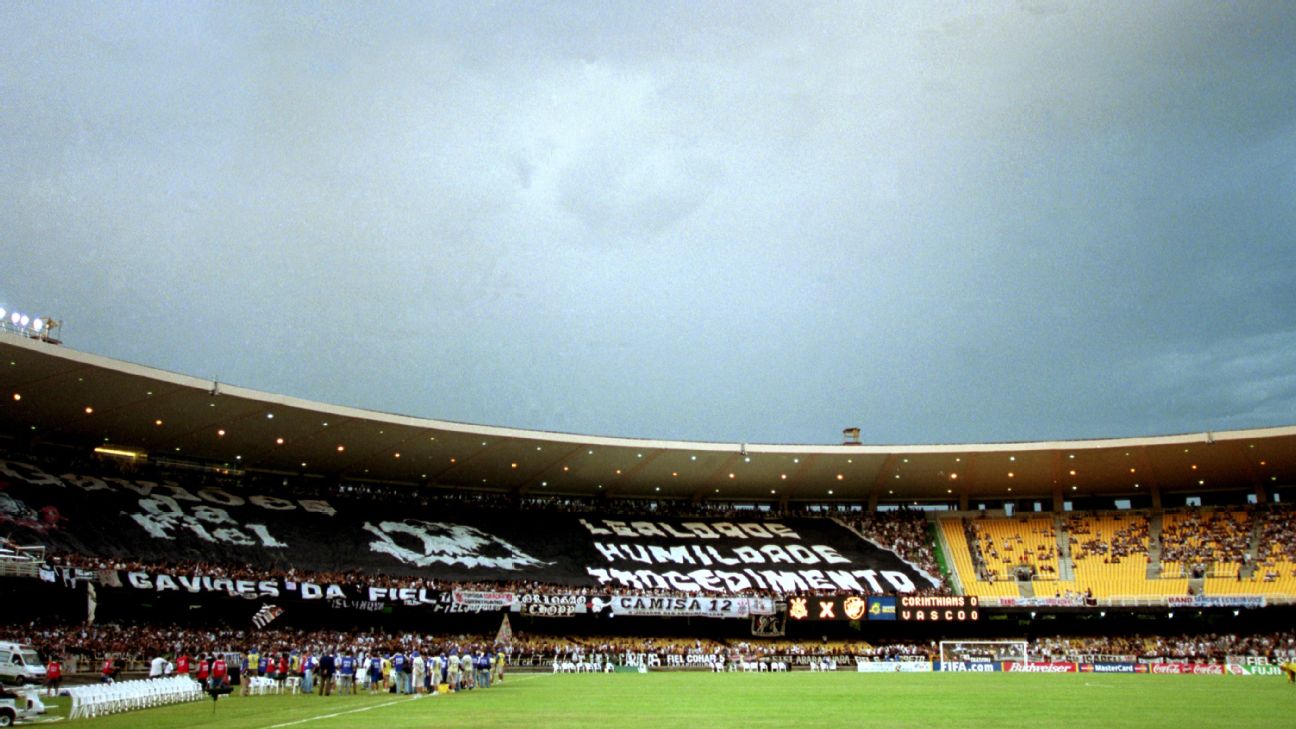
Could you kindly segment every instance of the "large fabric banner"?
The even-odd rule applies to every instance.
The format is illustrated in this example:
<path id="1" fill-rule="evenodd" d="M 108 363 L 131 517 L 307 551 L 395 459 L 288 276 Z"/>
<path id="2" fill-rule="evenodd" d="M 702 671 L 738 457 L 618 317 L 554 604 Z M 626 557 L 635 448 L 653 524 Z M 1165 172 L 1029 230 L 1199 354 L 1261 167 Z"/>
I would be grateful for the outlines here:
<path id="1" fill-rule="evenodd" d="M 588 599 L 578 595 L 542 594 L 525 593 L 519 595 L 513 606 L 514 611 L 527 615 L 546 617 L 568 617 L 587 613 Z"/>
<path id="2" fill-rule="evenodd" d="M 1266 607 L 1266 596 L 1252 595 L 1184 595 L 1182 596 L 1167 596 L 1166 601 L 1170 607 L 1198 607 L 1207 608 L 1230 607 L 1257 608 Z"/>
<path id="3" fill-rule="evenodd" d="M 490 610 L 510 609 L 515 603 L 515 594 L 511 592 L 489 592 L 455 589 L 452 594 L 454 602 L 460 605 L 478 607 Z"/>
<path id="4" fill-rule="evenodd" d="M 770 521 L 758 515 L 731 519 L 647 517 L 615 518 L 606 515 L 522 512 L 410 500 L 355 500 L 258 491 L 255 487 L 162 481 L 55 472 L 27 463 L 0 459 L 0 520 L 19 541 L 41 542 L 54 550 L 144 563 L 185 561 L 246 565 L 258 570 L 360 571 L 369 574 L 462 582 L 515 580 L 577 586 L 598 594 L 648 590 L 731 597 L 752 592 L 792 593 L 831 590 L 862 595 L 913 592 L 939 584 L 932 576 L 828 519 L 796 518 Z M 516 604 L 513 593 L 458 591 L 448 595 L 460 608 L 508 608 Z M 559 614 L 568 611 L 531 601 L 529 611 Z"/>
<path id="5" fill-rule="evenodd" d="M 660 597 L 656 596 L 614 595 L 607 599 L 595 598 L 592 604 L 595 609 L 606 608 L 615 616 L 689 617 L 731 618 L 746 618 L 753 614 L 768 614 L 772 612 L 772 601 L 766 598 Z"/>

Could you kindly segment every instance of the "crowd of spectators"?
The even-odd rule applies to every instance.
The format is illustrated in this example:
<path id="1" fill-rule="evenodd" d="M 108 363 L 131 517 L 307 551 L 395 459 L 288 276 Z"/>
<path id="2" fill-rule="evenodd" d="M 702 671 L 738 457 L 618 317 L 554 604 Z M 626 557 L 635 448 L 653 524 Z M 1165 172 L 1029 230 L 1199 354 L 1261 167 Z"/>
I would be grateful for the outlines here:
<path id="1" fill-rule="evenodd" d="M 744 504 L 724 502 L 510 494 L 371 483 L 329 483 L 255 474 L 226 475 L 207 471 L 181 471 L 144 465 L 134 472 L 115 462 L 84 461 L 75 465 L 79 470 L 140 479 L 177 479 L 190 488 L 219 487 L 233 492 L 251 491 L 284 497 L 327 498 L 343 509 L 348 501 L 416 505 L 451 513 L 460 508 L 504 511 L 593 513 L 622 516 L 765 519 L 803 517 L 831 517 L 939 579 L 943 584 L 925 594 L 948 594 L 951 590 L 938 566 L 928 518 L 923 512 L 896 511 L 868 513 L 858 504 Z M 1245 510 L 1197 509 L 1167 519 L 1160 534 L 1161 560 L 1201 575 L 1217 563 L 1255 564 L 1257 578 L 1270 582 L 1296 574 L 1296 512 L 1284 505 L 1249 507 Z M 518 581 L 455 583 L 419 576 L 394 576 L 359 570 L 305 572 L 288 564 L 270 568 L 212 562 L 134 561 L 65 553 L 53 556 L 52 564 L 96 570 L 159 570 L 234 579 L 273 578 L 359 586 L 455 589 L 574 594 L 598 592 L 597 588 Z M 1150 562 L 1149 543 L 1155 543 L 1146 514 L 1132 512 L 1115 516 L 1069 514 L 1063 526 L 1073 564 L 1088 558 L 1114 564 L 1138 557 Z M 1055 579 L 1058 557 L 1051 528 L 1026 548 L 1017 543 L 998 543 L 969 519 L 964 521 L 975 569 L 982 580 L 1008 579 L 1005 566 L 1020 579 Z M 23 453 L 21 459 L 50 466 L 55 473 L 68 469 L 68 462 Z M 1253 560 L 1249 549 L 1254 521 L 1261 546 Z M 678 594 L 668 590 L 618 590 L 656 595 Z M 747 595 L 768 595 L 752 589 Z"/>
<path id="2" fill-rule="evenodd" d="M 1288 659 L 1296 656 L 1296 633 L 1286 632 L 1240 636 L 1232 634 L 1207 634 L 1164 636 L 1119 636 L 1076 638 L 1056 637 L 1039 638 L 1032 642 L 1032 653 L 1054 660 L 1070 659 L 1089 656 L 1111 656 L 1131 659 L 1178 659 L 1200 661 L 1220 661 L 1230 656 L 1276 658 Z"/>
<path id="3" fill-rule="evenodd" d="M 1057 579 L 1056 567 L 1057 551 L 1056 534 L 1049 520 L 1016 516 L 1010 521 L 1014 526 L 1007 529 L 1008 519 L 995 519 L 992 529 L 985 523 L 987 516 L 983 513 L 977 518 L 964 521 L 964 534 L 979 578 L 988 581 L 1003 579 Z"/>
<path id="4" fill-rule="evenodd" d="M 1095 515 L 1073 514 L 1065 521 L 1073 563 L 1092 557 L 1099 558 L 1105 563 L 1118 564 L 1129 558 L 1141 555 L 1146 563 L 1148 556 L 1149 523 L 1147 517 L 1141 514 L 1122 515 L 1103 518 Z"/>
<path id="5" fill-rule="evenodd" d="M 653 655 L 669 666 L 671 657 L 724 655 L 730 660 L 790 659 L 805 656 L 876 660 L 939 659 L 939 647 L 935 641 L 891 641 L 872 643 L 863 641 L 723 639 L 604 636 L 557 636 L 517 633 L 504 645 L 496 644 L 493 636 L 474 634 L 436 635 L 405 632 L 376 632 L 274 628 L 246 630 L 225 627 L 200 629 L 136 624 L 65 625 L 36 623 L 0 626 L 0 639 L 34 646 L 44 659 L 77 657 L 79 666 L 95 668 L 106 659 L 122 658 L 136 664 L 161 656 L 202 653 L 244 653 L 250 651 L 274 655 L 348 651 L 359 654 L 420 653 L 424 655 L 494 649 L 506 652 L 510 665 L 546 666 L 554 662 L 595 660 L 622 664 L 636 656 Z M 1031 660 L 1091 661 L 1100 656 L 1113 660 L 1186 660 L 1217 663 L 1229 657 L 1258 657 L 1273 660 L 1296 658 L 1296 631 L 1252 635 L 1210 634 L 1164 636 L 1043 636 L 1027 641 Z"/>
<path id="6" fill-rule="evenodd" d="M 885 548 L 892 549 L 903 559 L 917 566 L 928 574 L 939 578 L 941 574 L 936 562 L 928 520 L 922 512 L 903 510 L 871 513 L 836 517 L 838 521 L 848 526 L 860 535 Z"/>
<path id="7" fill-rule="evenodd" d="M 1184 512 L 1166 515 L 1161 534 L 1161 558 L 1163 563 L 1175 563 L 1191 576 L 1200 577 L 1214 574 L 1216 565 L 1228 565 L 1231 574 L 1250 563 L 1251 516 L 1250 511 L 1192 508 Z"/>
<path id="8" fill-rule="evenodd" d="M 999 578 L 999 573 L 988 564 L 986 553 L 981 547 L 981 533 L 974 525 L 972 520 L 963 520 L 963 536 L 968 547 L 977 579 L 983 581 L 994 581 Z"/>
<path id="9" fill-rule="evenodd" d="M 664 589 L 602 588 L 586 585 L 571 585 L 528 580 L 495 580 L 453 581 L 422 577 L 393 576 L 356 569 L 348 570 L 316 571 L 291 568 L 257 568 L 244 564 L 223 564 L 207 561 L 172 560 L 152 562 L 105 558 L 65 552 L 48 556 L 50 566 L 75 568 L 95 572 L 142 572 L 255 581 L 269 579 L 347 586 L 356 589 L 375 588 L 410 588 L 446 592 L 462 590 L 527 594 L 575 596 L 586 598 L 611 594 L 671 597 L 684 597 L 697 595 Z M 793 593 L 820 596 L 852 595 L 852 591 L 819 589 Z M 782 593 L 751 589 L 733 594 L 749 597 L 783 597 Z M 946 587 L 917 590 L 906 594 L 923 595 L 949 594 Z"/>
<path id="10" fill-rule="evenodd" d="M 1256 516 L 1258 523 L 1258 547 L 1255 559 L 1256 577 L 1268 582 L 1273 582 L 1284 576 L 1296 577 L 1296 510 L 1271 508 L 1260 512 Z"/>
<path id="11" fill-rule="evenodd" d="M 1024 540 L 1025 530 L 1004 538 L 1006 518 L 998 516 L 992 524 L 983 524 L 985 517 L 964 519 L 962 525 L 976 577 L 984 581 L 1004 580 L 1015 574 L 1018 579 L 1057 579 L 1052 563 L 1071 568 L 1087 560 L 1114 565 L 1132 561 L 1161 568 L 1161 576 L 1173 578 L 1223 577 L 1270 583 L 1296 581 L 1296 510 L 1291 505 L 1274 503 L 1233 507 L 1191 507 L 1160 512 L 1161 528 L 1153 530 L 1153 512 L 1078 512 L 1067 515 L 1061 528 L 1070 550 L 1059 555 L 1053 550 L 1053 530 L 1032 529 Z"/>

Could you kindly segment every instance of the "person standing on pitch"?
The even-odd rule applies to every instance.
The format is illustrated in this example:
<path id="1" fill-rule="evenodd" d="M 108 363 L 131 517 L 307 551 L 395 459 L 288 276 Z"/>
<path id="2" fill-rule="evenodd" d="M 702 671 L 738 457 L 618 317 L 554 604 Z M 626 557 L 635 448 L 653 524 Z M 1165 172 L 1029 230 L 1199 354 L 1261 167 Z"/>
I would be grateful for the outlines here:
<path id="1" fill-rule="evenodd" d="M 465 688 L 470 690 L 475 687 L 474 674 L 474 664 L 472 652 L 466 649 L 460 658 L 461 688 Z"/>
<path id="2" fill-rule="evenodd" d="M 342 656 L 338 664 L 338 694 L 355 694 L 355 679 L 357 664 L 356 658 L 351 650 L 347 650 Z"/>
<path id="3" fill-rule="evenodd" d="M 302 657 L 300 662 L 302 677 L 301 693 L 306 694 L 310 694 L 313 692 L 314 676 L 317 669 L 317 663 L 312 651 L 308 648 Z"/>
<path id="4" fill-rule="evenodd" d="M 319 660 L 319 696 L 327 696 L 331 695 L 336 667 L 336 658 L 331 648 L 324 651 Z"/>
<path id="5" fill-rule="evenodd" d="M 58 656 L 52 656 L 46 667 L 46 684 L 47 695 L 52 696 L 58 696 L 62 678 L 62 666 Z"/>
<path id="6" fill-rule="evenodd" d="M 421 694 L 425 692 L 424 684 L 426 676 L 426 665 L 425 660 L 420 651 L 415 650 L 412 654 L 411 661 L 411 679 L 413 692 L 417 694 Z"/>

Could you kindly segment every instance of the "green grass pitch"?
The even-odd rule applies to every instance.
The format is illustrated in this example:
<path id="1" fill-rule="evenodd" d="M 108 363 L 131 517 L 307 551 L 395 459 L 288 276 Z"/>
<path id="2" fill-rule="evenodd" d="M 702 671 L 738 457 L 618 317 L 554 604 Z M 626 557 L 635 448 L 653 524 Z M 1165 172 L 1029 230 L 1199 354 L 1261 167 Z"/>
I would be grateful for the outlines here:
<path id="1" fill-rule="evenodd" d="M 655 673 L 645 674 L 513 674 L 501 686 L 453 695 L 416 698 L 387 695 L 344 697 L 288 696 L 226 697 L 217 704 L 205 701 L 73 722 L 72 726 L 143 729 L 229 727 L 241 729 L 286 729 L 290 727 L 378 727 L 388 729 L 443 726 L 496 727 L 646 726 L 715 729 L 726 727 L 880 727 L 1016 727 L 1035 729 L 1046 727 L 1208 727 L 1293 726 L 1296 689 L 1280 677 L 1101 675 L 785 673 L 781 674 Z"/>

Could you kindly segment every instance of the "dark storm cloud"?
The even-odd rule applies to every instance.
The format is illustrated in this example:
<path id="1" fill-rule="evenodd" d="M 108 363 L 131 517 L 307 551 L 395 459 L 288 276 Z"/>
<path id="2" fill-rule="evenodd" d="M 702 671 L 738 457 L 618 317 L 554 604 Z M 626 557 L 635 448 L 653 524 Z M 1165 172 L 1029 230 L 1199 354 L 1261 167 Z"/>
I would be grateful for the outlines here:
<path id="1" fill-rule="evenodd" d="M 438 4 L 7 5 L 0 9 L 0 175 L 7 261 L 0 273 L 0 305 L 32 307 L 65 318 L 71 346 L 244 385 L 415 415 L 578 432 L 745 441 L 820 442 L 855 424 L 874 442 L 1013 440 L 1187 431 L 1290 423 L 1296 212 L 1296 13 L 1283 4 L 1076 3 L 1029 0 L 1016 4 Z"/>

